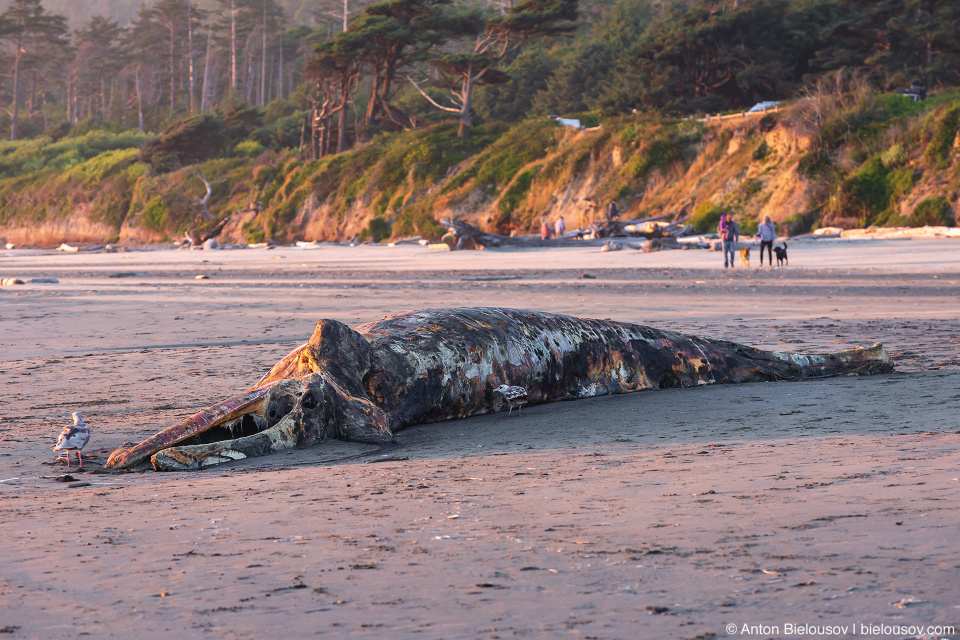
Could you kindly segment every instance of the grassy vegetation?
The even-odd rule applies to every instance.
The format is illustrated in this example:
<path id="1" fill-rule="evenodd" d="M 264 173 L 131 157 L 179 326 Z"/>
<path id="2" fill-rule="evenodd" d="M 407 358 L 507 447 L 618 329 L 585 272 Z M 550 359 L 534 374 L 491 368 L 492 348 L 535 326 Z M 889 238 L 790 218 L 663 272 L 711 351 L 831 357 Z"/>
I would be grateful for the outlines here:
<path id="1" fill-rule="evenodd" d="M 0 178 L 0 224 L 6 224 L 13 217 L 34 223 L 65 216 L 78 207 L 85 207 L 87 217 L 94 222 L 101 222 L 118 229 L 127 215 L 134 186 L 147 168 L 137 161 L 138 148 L 121 148 L 124 144 L 129 145 L 136 137 L 92 134 L 79 139 L 71 139 L 50 144 L 48 148 L 37 148 L 34 140 L 18 143 L 5 143 L 4 167 L 13 176 Z M 27 155 L 36 151 L 38 156 L 29 162 L 24 162 Z"/>
<path id="2" fill-rule="evenodd" d="M 698 129 L 685 129 L 681 127 L 667 124 L 663 126 L 654 125 L 645 131 L 631 131 L 627 136 L 621 135 L 621 139 L 634 139 L 631 161 L 626 166 L 625 173 L 634 178 L 647 178 L 654 169 L 664 169 L 683 160 L 687 149 L 701 140 L 702 132 Z"/>
<path id="3" fill-rule="evenodd" d="M 532 183 L 538 172 L 538 168 L 530 168 L 519 173 L 510 185 L 504 192 L 497 205 L 499 214 L 496 226 L 503 231 L 511 225 L 511 216 L 518 208 L 530 189 Z"/>
<path id="4" fill-rule="evenodd" d="M 457 174 L 443 189 L 443 194 L 464 193 L 464 187 L 491 189 L 509 184 L 520 169 L 533 160 L 542 158 L 554 148 L 562 135 L 561 127 L 556 122 L 546 119 L 537 119 L 516 125 L 505 131 L 501 130 L 495 139 L 487 139 L 484 150 L 471 162 L 469 167 Z"/>
<path id="5" fill-rule="evenodd" d="M 705 201 L 699 205 L 691 216 L 689 223 L 695 227 L 699 233 L 715 233 L 718 227 L 720 216 L 731 213 L 729 207 L 709 201 Z"/>
<path id="6" fill-rule="evenodd" d="M 949 204 L 947 200 L 941 197 L 935 197 L 923 201 L 918 204 L 907 220 L 908 225 L 915 227 L 930 225 L 933 226 L 939 226 L 950 225 L 951 222 L 948 216 Z"/>
<path id="7" fill-rule="evenodd" d="M 930 114 L 923 132 L 923 140 L 926 144 L 923 155 L 924 164 L 928 167 L 935 170 L 942 170 L 948 166 L 950 153 L 953 148 L 960 122 L 960 104 L 951 104 L 943 106 Z"/>
<path id="8" fill-rule="evenodd" d="M 42 171 L 46 169 L 64 170 L 91 159 L 100 154 L 108 151 L 136 149 L 147 139 L 146 135 L 133 132 L 115 133 L 100 131 L 93 131 L 80 136 L 62 138 L 55 141 L 48 137 L 42 137 L 19 141 L 0 141 L 0 177 L 14 177 Z"/>

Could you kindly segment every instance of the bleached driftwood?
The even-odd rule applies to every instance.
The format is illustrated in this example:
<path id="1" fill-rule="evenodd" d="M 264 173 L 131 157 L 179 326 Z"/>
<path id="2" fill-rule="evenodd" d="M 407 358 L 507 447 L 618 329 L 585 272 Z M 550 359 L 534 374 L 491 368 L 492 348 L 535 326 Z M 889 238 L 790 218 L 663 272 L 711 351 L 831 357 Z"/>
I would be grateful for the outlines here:
<path id="1" fill-rule="evenodd" d="M 640 225 L 655 223 L 664 216 L 657 216 L 656 219 L 648 219 L 606 222 L 601 225 L 594 224 L 590 230 L 575 230 L 565 233 L 563 237 L 546 239 L 535 236 L 506 236 L 485 232 L 461 220 L 446 219 L 442 221 L 450 230 L 449 234 L 459 239 L 469 238 L 480 247 L 551 247 L 602 246 L 610 237 L 643 237 L 648 239 L 663 238 L 673 239 L 689 235 L 695 235 L 695 230 L 688 225 L 672 223 L 647 230 L 641 230 Z M 633 233 L 627 233 L 623 226 L 634 226 Z"/>

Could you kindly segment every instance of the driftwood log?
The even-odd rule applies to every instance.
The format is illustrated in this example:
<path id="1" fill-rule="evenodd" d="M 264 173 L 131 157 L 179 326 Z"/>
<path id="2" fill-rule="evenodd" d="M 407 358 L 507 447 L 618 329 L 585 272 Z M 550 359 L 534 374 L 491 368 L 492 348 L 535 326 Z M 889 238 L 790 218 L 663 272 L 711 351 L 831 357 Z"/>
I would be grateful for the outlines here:
<path id="1" fill-rule="evenodd" d="M 200 233 L 191 227 L 189 231 L 185 234 L 186 238 L 192 246 L 198 247 L 203 245 L 207 240 L 215 238 L 221 233 L 223 229 L 229 221 L 230 217 L 228 216 L 222 219 L 211 229 L 204 233 Z"/>
<path id="2" fill-rule="evenodd" d="M 661 238 L 656 238 L 652 239 L 642 247 L 642 252 L 646 253 L 671 250 L 711 249 L 712 243 L 703 241 L 697 242 L 687 242 L 681 243 L 674 237 L 665 237 Z"/>
<path id="3" fill-rule="evenodd" d="M 520 236 L 507 236 L 488 233 L 460 220 L 446 219 L 441 222 L 450 228 L 450 232 L 459 240 L 468 238 L 478 246 L 489 247 L 535 247 L 558 246 L 582 246 L 581 241 L 574 238 L 566 238 L 543 239 L 538 237 Z"/>
<path id="4" fill-rule="evenodd" d="M 643 237 L 651 240 L 665 238 L 673 239 L 696 234 L 692 226 L 676 223 L 658 224 L 669 216 L 657 216 L 652 218 L 629 220 L 616 220 L 593 224 L 590 229 L 568 231 L 563 237 L 546 239 L 535 236 L 506 236 L 485 232 L 461 220 L 446 219 L 441 222 L 450 229 L 449 233 L 456 237 L 458 242 L 468 239 L 478 246 L 487 247 L 562 247 L 602 245 L 607 238 L 618 237 Z"/>

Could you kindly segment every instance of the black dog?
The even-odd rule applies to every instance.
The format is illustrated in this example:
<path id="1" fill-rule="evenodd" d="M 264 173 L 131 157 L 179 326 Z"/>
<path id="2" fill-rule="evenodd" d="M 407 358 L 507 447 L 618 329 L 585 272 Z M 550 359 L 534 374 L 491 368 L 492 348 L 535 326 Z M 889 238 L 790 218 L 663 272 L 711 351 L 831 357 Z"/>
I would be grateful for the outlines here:
<path id="1" fill-rule="evenodd" d="M 782 266 L 784 263 L 789 264 L 787 257 L 787 245 L 784 241 L 782 248 L 774 245 L 773 250 L 776 256 L 777 262 L 778 267 Z"/>

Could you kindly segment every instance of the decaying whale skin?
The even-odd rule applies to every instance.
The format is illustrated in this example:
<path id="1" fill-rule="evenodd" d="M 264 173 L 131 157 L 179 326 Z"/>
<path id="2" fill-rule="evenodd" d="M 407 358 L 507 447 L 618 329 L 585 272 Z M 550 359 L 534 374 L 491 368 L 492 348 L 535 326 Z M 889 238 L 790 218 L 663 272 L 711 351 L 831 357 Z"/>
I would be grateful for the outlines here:
<path id="1" fill-rule="evenodd" d="M 331 438 L 365 442 L 388 441 L 394 432 L 410 425 L 462 418 L 500 410 L 492 390 L 502 384 L 525 387 L 530 405 L 651 389 L 753 381 L 795 380 L 850 374 L 869 374 L 893 371 L 893 363 L 881 345 L 828 354 L 799 354 L 764 351 L 727 341 L 685 335 L 639 325 L 533 311 L 495 308 L 459 308 L 430 310 L 396 315 L 352 329 L 335 320 L 321 320 L 309 341 L 283 358 L 249 391 L 216 404 L 130 448 L 121 447 L 112 453 L 106 467 L 116 469 L 133 467 L 150 457 L 156 470 L 198 469 L 227 461 L 263 455 L 288 448 L 312 446 Z"/>

